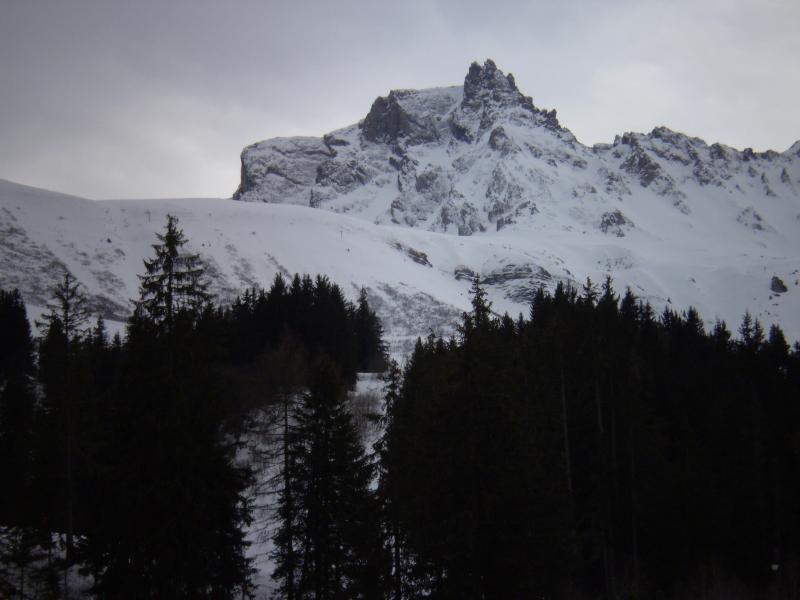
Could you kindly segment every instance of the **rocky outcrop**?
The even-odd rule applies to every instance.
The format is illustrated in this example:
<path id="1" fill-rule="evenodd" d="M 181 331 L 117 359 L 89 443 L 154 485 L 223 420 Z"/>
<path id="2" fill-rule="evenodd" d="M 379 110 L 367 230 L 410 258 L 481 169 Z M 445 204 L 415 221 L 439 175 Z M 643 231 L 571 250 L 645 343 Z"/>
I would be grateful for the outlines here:
<path id="1" fill-rule="evenodd" d="M 377 143 L 395 143 L 401 140 L 408 144 L 417 144 L 437 141 L 439 138 L 436 127 L 435 122 L 428 118 L 422 118 L 404 109 L 401 103 L 402 99 L 413 95 L 414 91 L 391 91 L 387 98 L 380 97 L 375 100 L 370 111 L 362 123 L 361 128 L 364 140 Z"/>
<path id="2" fill-rule="evenodd" d="M 544 267 L 528 263 L 525 264 L 507 264 L 500 268 L 492 270 L 481 276 L 480 280 L 483 285 L 500 289 L 505 297 L 514 302 L 521 303 L 529 302 L 539 287 L 547 287 L 553 282 L 553 277 Z"/>
<path id="3" fill-rule="evenodd" d="M 647 187 L 661 176 L 662 178 L 662 170 L 659 164 L 654 160 L 637 144 L 632 149 L 627 158 L 623 161 L 621 166 L 624 171 L 636 178 L 643 187 Z"/>
<path id="4" fill-rule="evenodd" d="M 318 186 L 330 186 L 339 193 L 346 193 L 368 182 L 370 178 L 369 172 L 354 159 L 344 161 L 328 160 L 320 164 L 317 168 L 315 183 Z"/>
<path id="5" fill-rule="evenodd" d="M 454 270 L 454 278 L 458 281 L 467 281 L 472 282 L 476 280 L 477 274 L 474 270 L 465 265 L 458 265 Z"/>
<path id="6" fill-rule="evenodd" d="M 773 293 L 780 294 L 787 293 L 788 289 L 785 284 L 781 278 L 777 276 L 773 276 L 771 279 L 770 288 Z"/>
<path id="7" fill-rule="evenodd" d="M 633 226 L 632 222 L 624 216 L 620 210 L 614 210 L 612 211 L 603 213 L 600 220 L 599 227 L 602 232 L 608 235 L 614 235 L 618 237 L 625 237 L 625 229 Z"/>
<path id="8" fill-rule="evenodd" d="M 489 147 L 501 153 L 506 154 L 511 151 L 513 145 L 509 137 L 502 126 L 499 126 L 492 130 L 489 139 Z"/>
<path id="9" fill-rule="evenodd" d="M 402 244 L 396 241 L 392 243 L 392 247 L 402 252 L 414 262 L 421 265 L 429 267 L 433 266 L 428 259 L 427 254 L 423 252 Z"/>
<path id="10" fill-rule="evenodd" d="M 522 95 L 517 88 L 513 75 L 504 75 L 496 66 L 492 60 L 487 60 L 482 67 L 476 62 L 472 63 L 465 78 L 463 99 L 461 104 L 462 108 L 474 110 L 482 110 L 488 105 L 494 105 L 498 107 L 514 105 L 523 105 L 532 109 L 533 105 L 531 100 Z"/>
<path id="11" fill-rule="evenodd" d="M 335 151 L 320 138 L 278 138 L 255 144 L 244 149 L 241 156 L 242 174 L 240 185 L 233 197 L 238 200 L 251 201 L 303 203 L 308 201 L 309 191 L 316 182 L 318 170 L 323 163 L 335 156 Z"/>

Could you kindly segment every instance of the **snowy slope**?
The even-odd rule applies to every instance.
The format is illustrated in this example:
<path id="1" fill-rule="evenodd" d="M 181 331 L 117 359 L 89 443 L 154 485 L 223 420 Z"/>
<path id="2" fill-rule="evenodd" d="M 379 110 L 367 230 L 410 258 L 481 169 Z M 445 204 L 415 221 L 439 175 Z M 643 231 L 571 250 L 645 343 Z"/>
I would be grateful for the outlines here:
<path id="1" fill-rule="evenodd" d="M 628 286 L 659 309 L 668 303 L 679 310 L 694 305 L 709 322 L 719 316 L 735 327 L 747 308 L 766 323 L 779 322 L 791 340 L 800 340 L 800 224 L 795 216 L 799 206 L 777 201 L 758 209 L 775 226 L 772 230 L 743 227 L 732 214 L 724 220 L 713 200 L 697 208 L 696 223 L 681 222 L 682 213 L 672 221 L 629 229 L 624 237 L 610 236 L 596 228 L 569 226 L 531 230 L 509 227 L 488 234 L 461 236 L 391 224 L 377 224 L 341 213 L 288 204 L 232 202 L 228 199 L 189 199 L 90 201 L 0 180 L 0 288 L 19 287 L 34 310 L 48 302 L 50 285 L 67 268 L 87 287 L 97 310 L 109 319 L 124 319 L 138 290 L 137 277 L 168 212 L 178 216 L 193 249 L 201 254 L 213 277 L 213 291 L 224 301 L 246 286 L 268 285 L 276 273 L 326 273 L 354 298 L 362 285 L 366 287 L 398 355 L 409 348 L 414 337 L 430 332 L 451 333 L 460 313 L 469 307 L 468 291 L 472 272 L 485 277 L 496 311 L 525 312 L 532 291 L 541 284 L 551 288 L 558 280 L 581 282 L 588 276 L 599 282 L 609 272 L 620 290 Z M 771 277 L 781 277 L 789 291 L 778 295 L 770 290 Z"/>

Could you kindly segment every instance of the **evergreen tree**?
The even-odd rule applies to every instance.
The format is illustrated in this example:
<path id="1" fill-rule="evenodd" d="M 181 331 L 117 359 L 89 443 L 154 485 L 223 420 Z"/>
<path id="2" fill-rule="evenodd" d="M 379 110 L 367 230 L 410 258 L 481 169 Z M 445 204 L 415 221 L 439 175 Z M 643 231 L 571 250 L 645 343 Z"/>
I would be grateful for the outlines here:
<path id="1" fill-rule="evenodd" d="M 62 279 L 53 289 L 53 300 L 48 305 L 50 311 L 39 325 L 45 328 L 45 334 L 40 345 L 40 376 L 45 392 L 44 425 L 40 428 L 45 434 L 39 442 L 45 474 L 41 484 L 50 500 L 59 504 L 49 508 L 47 521 L 50 526 L 65 533 L 64 587 L 66 583 L 68 570 L 74 561 L 76 479 L 76 457 L 79 452 L 77 438 L 76 420 L 80 411 L 81 390 L 76 376 L 79 369 L 77 354 L 90 317 L 89 301 L 83 286 L 67 270 Z"/>
<path id="2" fill-rule="evenodd" d="M 32 467 L 34 413 L 33 376 L 34 372 L 33 347 L 29 325 L 21 296 L 17 290 L 6 292 L 0 289 L 0 478 L 4 491 L 0 496 L 0 525 L 22 525 L 30 523 L 29 502 Z"/>
<path id="3" fill-rule="evenodd" d="M 104 418 L 108 432 L 99 442 L 97 471 L 107 476 L 94 482 L 102 491 L 103 503 L 96 506 L 96 514 L 87 522 L 80 553 L 86 569 L 94 575 L 96 593 L 108 597 L 230 598 L 251 592 L 251 566 L 245 555 L 246 543 L 242 528 L 251 521 L 245 492 L 250 484 L 250 470 L 235 463 L 236 435 L 225 425 L 229 411 L 214 360 L 218 357 L 218 312 L 200 309 L 208 297 L 201 282 L 199 265 L 179 251 L 186 241 L 171 217 L 156 249 L 156 258 L 147 262 L 148 273 L 142 277 L 141 299 L 129 322 L 127 339 L 122 346 L 118 379 Z M 101 323 L 86 344 L 103 354 L 118 351 L 107 347 Z"/>
<path id="4" fill-rule="evenodd" d="M 378 598 L 380 580 L 379 561 L 382 556 L 375 503 L 369 489 L 373 468 L 361 447 L 355 427 L 345 405 L 345 388 L 333 364 L 323 357 L 315 368 L 310 392 L 304 396 L 294 415 L 295 426 L 289 439 L 290 460 L 284 463 L 284 475 L 290 483 L 280 494 L 279 525 L 275 540 L 276 578 L 282 591 L 297 598 Z"/>
<path id="5" fill-rule="evenodd" d="M 184 248 L 187 242 L 185 235 L 178 227 L 178 218 L 168 214 L 164 233 L 156 234 L 158 241 L 153 247 L 156 256 L 144 262 L 145 274 L 139 276 L 140 282 L 140 298 L 136 303 L 137 311 L 144 313 L 151 322 L 168 330 L 172 330 L 177 315 L 182 312 L 198 314 L 200 310 L 210 299 L 207 289 L 208 285 L 204 278 L 204 268 L 198 254 L 186 252 Z"/>
<path id="6" fill-rule="evenodd" d="M 17 289 L 9 292 L 0 289 L 0 485 L 3 491 L 0 495 L 0 595 L 25 597 L 27 580 L 33 563 L 41 557 L 38 547 L 43 538 L 38 528 L 36 504 L 33 500 L 34 438 L 35 419 L 33 346 L 24 304 Z"/>
<path id="7" fill-rule="evenodd" d="M 71 272 L 65 271 L 62 280 L 52 289 L 53 299 L 47 306 L 51 313 L 44 316 L 44 322 L 38 325 L 48 328 L 58 321 L 58 326 L 63 330 L 64 338 L 68 340 L 77 339 L 85 333 L 85 328 L 91 315 L 88 298 L 83 285 L 72 276 Z"/>
<path id="8" fill-rule="evenodd" d="M 389 577 L 384 582 L 384 589 L 390 592 L 392 600 L 400 600 L 405 596 L 407 572 L 402 526 L 400 519 L 400 507 L 396 480 L 397 469 L 393 462 L 392 448 L 398 435 L 397 428 L 400 424 L 400 420 L 396 418 L 396 412 L 401 393 L 402 373 L 396 361 L 391 360 L 382 378 L 384 385 L 384 414 L 382 420 L 384 430 L 382 436 L 376 443 L 374 448 L 378 459 L 378 488 L 377 492 L 384 530 L 384 538 L 391 557 L 391 567 L 388 573 Z"/>
<path id="9" fill-rule="evenodd" d="M 361 288 L 354 314 L 355 339 L 357 346 L 357 362 L 359 371 L 364 372 L 372 371 L 377 372 L 383 371 L 386 365 L 386 349 L 382 343 L 383 332 L 379 321 L 374 312 L 370 309 L 365 288 Z"/>
<path id="10" fill-rule="evenodd" d="M 492 303 L 488 300 L 485 289 L 480 282 L 480 278 L 476 277 L 472 285 L 470 292 L 472 309 L 471 318 L 474 325 L 478 330 L 486 327 L 490 324 Z"/>
<path id="11" fill-rule="evenodd" d="M 588 282 L 581 296 L 567 286 L 557 285 L 552 296 L 542 289 L 533 295 L 530 320 L 514 324 L 504 317 L 479 328 L 474 311 L 464 316 L 459 341 L 418 340 L 387 418 L 386 432 L 379 446 L 379 493 L 387 524 L 396 513 L 399 535 L 385 524 L 387 540 L 400 540 L 401 596 L 434 598 L 529 597 L 667 598 L 716 597 L 735 577 L 738 597 L 755 598 L 796 596 L 800 532 L 800 486 L 793 474 L 798 465 L 800 369 L 779 328 L 770 328 L 768 340 L 750 315 L 744 318 L 740 342 L 734 343 L 722 322 L 706 333 L 697 310 L 665 310 L 660 319 L 628 291 L 620 302 L 608 278 L 599 292 Z"/>

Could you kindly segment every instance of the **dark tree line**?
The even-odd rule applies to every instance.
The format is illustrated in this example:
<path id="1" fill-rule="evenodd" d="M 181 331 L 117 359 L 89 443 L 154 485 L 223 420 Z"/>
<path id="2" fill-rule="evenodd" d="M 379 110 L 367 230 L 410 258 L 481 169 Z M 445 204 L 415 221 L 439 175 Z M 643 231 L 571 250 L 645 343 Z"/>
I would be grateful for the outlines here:
<path id="1" fill-rule="evenodd" d="M 334 362 L 348 383 L 352 383 L 357 372 L 378 372 L 384 370 L 386 362 L 382 328 L 378 319 L 368 304 L 366 291 L 362 289 L 356 304 L 349 302 L 340 287 L 325 276 L 296 275 L 288 282 L 278 273 L 269 290 L 257 289 L 248 290 L 234 301 L 230 308 L 220 311 L 223 331 L 219 339 L 220 349 L 232 363 L 239 364 L 250 360 L 267 348 L 275 348 L 288 338 L 308 351 L 311 360 L 320 355 L 325 355 Z"/>
<path id="2" fill-rule="evenodd" d="M 589 281 L 581 292 L 559 285 L 552 295 L 540 290 L 533 300 L 529 319 L 493 316 L 481 286 L 473 287 L 473 310 L 464 316 L 458 340 L 429 339 L 418 343 L 401 380 L 395 372 L 387 397 L 387 427 L 379 448 L 381 460 L 380 492 L 393 559 L 393 598 L 799 598 L 800 586 L 800 347 L 791 351 L 778 326 L 767 333 L 747 314 L 735 340 L 722 322 L 707 333 L 693 308 L 682 314 L 667 309 L 659 316 L 629 292 L 619 299 L 608 280 L 599 290 Z"/>
<path id="3" fill-rule="evenodd" d="M 90 324 L 82 287 L 68 273 L 54 288 L 54 304 L 41 325 L 42 338 L 33 340 L 20 293 L 0 291 L 0 582 L 0 597 L 66 598 L 70 571 L 92 576 L 89 594 L 104 598 L 230 598 L 250 595 L 252 568 L 246 554 L 245 528 L 251 520 L 248 491 L 253 479 L 250 467 L 236 458 L 248 414 L 255 407 L 275 404 L 289 385 L 308 390 L 293 419 L 292 452 L 311 452 L 316 459 L 303 462 L 303 468 L 325 467 L 332 451 L 339 471 L 312 475 L 322 481 L 306 494 L 323 501 L 333 489 L 348 488 L 367 502 L 371 470 L 344 411 L 343 399 L 358 369 L 381 367 L 385 360 L 380 325 L 363 292 L 357 305 L 346 300 L 338 287 L 325 278 L 296 277 L 288 284 L 278 276 L 269 291 L 249 290 L 230 307 L 217 307 L 208 293 L 200 257 L 185 251 L 186 238 L 170 216 L 141 277 L 140 297 L 124 335 L 109 339 L 102 318 Z M 351 583 L 360 578 L 353 563 L 336 558 L 336 568 L 347 563 L 348 572 L 325 575 Z M 321 562 L 319 551 L 301 548 L 304 574 Z M 353 541 L 359 535 L 336 522 L 336 534 Z M 330 421 L 323 434 L 314 429 L 319 419 Z M 334 445 L 319 451 L 319 436 Z M 350 519 L 352 506 L 341 508 Z"/>

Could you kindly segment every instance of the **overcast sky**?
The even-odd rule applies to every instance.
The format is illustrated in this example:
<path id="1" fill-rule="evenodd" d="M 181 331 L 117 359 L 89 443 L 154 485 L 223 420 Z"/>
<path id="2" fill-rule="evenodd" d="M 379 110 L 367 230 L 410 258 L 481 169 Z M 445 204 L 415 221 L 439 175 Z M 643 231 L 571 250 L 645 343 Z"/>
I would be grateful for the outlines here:
<path id="1" fill-rule="evenodd" d="M 557 109 L 560 120 L 584 143 L 608 142 L 624 131 L 649 131 L 657 124 L 740 148 L 785 150 L 800 137 L 800 1 L 796 0 L 541 0 L 537 1 L 407 0 L 400 2 L 341 0 L 226 1 L 196 0 L 0 0 L 0 178 L 94 198 L 230 196 L 238 184 L 240 150 L 247 144 L 274 136 L 319 135 L 363 119 L 375 97 L 395 88 L 418 88 L 462 84 L 470 62 L 493 58 L 501 70 L 514 73 L 518 87 L 540 107 Z"/>

